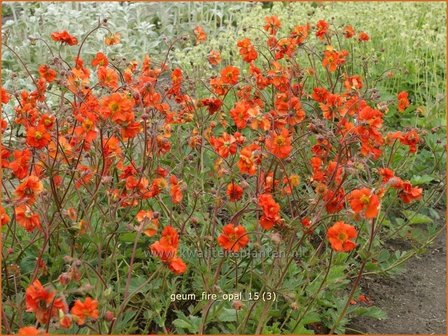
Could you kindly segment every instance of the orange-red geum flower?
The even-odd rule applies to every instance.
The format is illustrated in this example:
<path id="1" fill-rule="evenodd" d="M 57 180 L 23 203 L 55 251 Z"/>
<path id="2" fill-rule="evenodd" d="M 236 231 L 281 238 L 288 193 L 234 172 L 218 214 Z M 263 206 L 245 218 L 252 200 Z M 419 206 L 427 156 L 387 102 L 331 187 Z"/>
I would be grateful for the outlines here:
<path id="1" fill-rule="evenodd" d="M 223 83 L 227 84 L 234 85 L 238 83 L 239 75 L 240 72 L 238 68 L 230 65 L 225 67 L 221 70 L 221 78 Z"/>
<path id="2" fill-rule="evenodd" d="M 230 154 L 235 154 L 237 150 L 237 143 L 235 137 L 224 132 L 221 137 L 216 138 L 212 136 L 211 138 L 210 136 L 210 143 L 217 154 L 223 158 L 227 158 Z"/>
<path id="3" fill-rule="evenodd" d="M 27 176 L 29 171 L 29 164 L 31 160 L 32 155 L 31 150 L 27 148 L 23 150 L 16 150 L 13 152 L 14 160 L 9 163 L 9 167 L 17 178 L 21 180 Z"/>
<path id="4" fill-rule="evenodd" d="M 329 25 L 325 20 L 319 20 L 316 25 L 316 28 L 317 30 L 315 34 L 320 40 L 324 40 L 325 36 L 326 35 L 328 31 Z"/>
<path id="5" fill-rule="evenodd" d="M 37 329 L 33 326 L 26 326 L 28 327 L 23 327 L 18 330 L 18 332 L 17 336 L 43 336 L 50 335 L 42 331 Z"/>
<path id="6" fill-rule="evenodd" d="M 219 245 L 225 250 L 229 251 L 238 252 L 240 249 L 245 247 L 249 242 L 249 238 L 246 229 L 241 225 L 236 226 L 233 224 L 228 224 L 223 227 L 222 233 L 217 239 Z"/>
<path id="7" fill-rule="evenodd" d="M 172 175 L 170 177 L 170 182 L 171 186 L 170 193 L 172 200 L 173 203 L 177 203 L 176 204 L 181 202 L 183 197 L 181 188 L 178 182 L 178 180 L 176 176 Z"/>
<path id="8" fill-rule="evenodd" d="M 0 227 L 6 225 L 8 222 L 9 224 L 10 219 L 3 206 L 0 205 Z"/>
<path id="9" fill-rule="evenodd" d="M 290 37 L 295 40 L 295 44 L 299 45 L 304 43 L 308 36 L 310 29 L 311 28 L 309 23 L 305 25 L 298 25 L 296 26 L 291 30 Z"/>
<path id="10" fill-rule="evenodd" d="M 215 50 L 211 50 L 208 56 L 208 62 L 212 65 L 214 66 L 219 64 L 221 61 L 221 56 L 220 52 Z"/>
<path id="11" fill-rule="evenodd" d="M 197 26 L 194 30 L 194 33 L 196 37 L 196 43 L 198 44 L 207 40 L 207 35 L 204 30 L 201 26 Z"/>
<path id="12" fill-rule="evenodd" d="M 80 300 L 76 300 L 74 305 L 71 309 L 71 313 L 74 317 L 75 320 L 78 325 L 83 325 L 86 323 L 86 319 L 90 318 L 96 320 L 99 316 L 98 306 L 98 302 L 87 296 L 84 302 Z"/>
<path id="13" fill-rule="evenodd" d="M 281 26 L 281 23 L 277 16 L 267 16 L 269 17 L 265 17 L 264 20 L 266 23 L 264 26 L 264 30 L 268 32 L 269 34 L 274 35 L 275 35 Z"/>
<path id="14" fill-rule="evenodd" d="M 252 144 L 242 148 L 240 152 L 240 158 L 237 164 L 241 172 L 244 173 L 251 175 L 255 175 L 257 169 L 257 165 L 259 160 L 258 155 L 255 155 L 255 151 L 257 151 L 261 148 L 256 144 Z"/>
<path id="15" fill-rule="evenodd" d="M 422 198 L 423 190 L 422 188 L 414 187 L 413 187 L 409 181 L 401 181 L 403 182 L 398 184 L 401 189 L 399 193 L 399 197 L 401 198 L 404 203 L 410 203 L 414 201 L 420 200 Z"/>
<path id="16" fill-rule="evenodd" d="M 280 134 L 276 133 L 275 131 L 271 131 L 265 142 L 267 150 L 275 156 L 281 159 L 287 158 L 291 152 L 292 148 L 291 144 L 292 138 L 289 134 L 289 129 L 283 128 Z"/>
<path id="17" fill-rule="evenodd" d="M 238 129 L 242 129 L 246 127 L 247 125 L 248 120 L 250 116 L 249 112 L 250 106 L 247 102 L 243 101 L 238 101 L 235 105 L 229 112 L 230 115 Z"/>
<path id="18" fill-rule="evenodd" d="M 121 36 L 120 33 L 116 32 L 118 33 L 111 33 L 107 35 L 106 35 L 104 40 L 105 44 L 109 46 L 118 44 L 119 43 L 120 43 Z"/>
<path id="19" fill-rule="evenodd" d="M 55 298 L 55 292 L 50 290 L 43 287 L 39 280 L 35 280 L 26 290 L 25 296 L 26 306 L 26 312 L 33 312 L 35 315 L 37 320 L 42 324 L 46 324 L 50 318 L 55 317 L 58 315 L 59 310 L 66 312 L 68 309 L 64 301 L 60 298 Z"/>
<path id="20" fill-rule="evenodd" d="M 345 223 L 341 221 L 337 221 L 333 226 L 328 229 L 327 234 L 327 238 L 330 242 L 331 246 L 335 251 L 342 252 L 348 252 L 352 250 L 356 247 L 356 243 L 351 241 L 357 237 L 357 232 L 354 226 Z"/>
<path id="21" fill-rule="evenodd" d="M 398 99 L 398 111 L 403 113 L 410 104 L 408 97 L 408 93 L 405 91 L 401 91 L 403 92 L 398 93 L 397 97 Z"/>
<path id="22" fill-rule="evenodd" d="M 273 226 L 281 221 L 280 212 L 280 207 L 278 203 L 274 199 L 271 194 L 263 194 L 258 197 L 258 204 L 262 209 L 263 213 L 260 219 L 260 225 L 266 230 L 270 230 Z"/>
<path id="23" fill-rule="evenodd" d="M 217 98 L 207 98 L 200 100 L 201 107 L 202 106 L 206 107 L 210 115 L 211 115 L 220 110 L 222 105 L 223 104 L 221 99 Z"/>
<path id="24" fill-rule="evenodd" d="M 158 215 L 156 215 L 153 211 L 149 210 L 141 210 L 136 214 L 136 219 L 139 223 L 144 225 L 143 230 L 144 234 L 150 237 L 154 236 L 157 232 L 158 228 Z"/>
<path id="25" fill-rule="evenodd" d="M 349 195 L 348 200 L 352 209 L 356 214 L 363 213 L 366 219 L 376 218 L 378 215 L 380 205 L 380 201 L 378 196 L 371 191 L 370 189 L 366 188 L 357 189 L 352 191 Z"/>
<path id="26" fill-rule="evenodd" d="M 6 104 L 8 103 L 10 99 L 10 95 L 7 90 L 2 87 L 0 89 L 0 99 L 2 104 Z"/>
<path id="27" fill-rule="evenodd" d="M 362 88 L 363 86 L 362 80 L 360 76 L 359 75 L 356 75 L 352 76 L 345 76 L 344 82 L 344 86 L 347 91 L 356 90 L 358 90 Z"/>
<path id="28" fill-rule="evenodd" d="M 54 41 L 63 43 L 67 44 L 71 46 L 78 44 L 78 42 L 77 38 L 71 35 L 66 31 L 62 31 L 60 32 L 55 32 L 51 33 L 51 37 Z"/>
<path id="29" fill-rule="evenodd" d="M 403 144 L 409 146 L 409 152 L 414 154 L 417 150 L 417 146 L 420 141 L 420 139 L 419 135 L 415 129 L 413 129 L 404 134 L 400 137 L 399 136 L 399 141 Z"/>
<path id="30" fill-rule="evenodd" d="M 102 52 L 98 52 L 95 57 L 91 62 L 92 66 L 105 66 L 105 67 L 109 64 L 107 56 Z"/>
<path id="31" fill-rule="evenodd" d="M 176 274 L 182 274 L 186 271 L 187 267 L 186 265 L 180 257 L 175 256 L 168 262 L 168 266 L 171 271 Z"/>
<path id="32" fill-rule="evenodd" d="M 23 204 L 18 206 L 15 208 L 15 214 L 17 223 L 25 229 L 26 231 L 31 232 L 36 228 L 40 229 L 41 227 L 40 219 L 38 214 L 37 213 L 33 213 L 29 206 L 25 205 L 27 204 Z"/>
<path id="33" fill-rule="evenodd" d="M 119 81 L 118 74 L 115 70 L 110 68 L 106 66 L 99 66 L 97 72 L 98 79 L 100 85 L 107 87 L 111 89 L 116 90 L 117 89 L 119 85 Z"/>
<path id="34" fill-rule="evenodd" d="M 364 32 L 360 32 L 358 36 L 358 41 L 362 42 L 366 42 L 369 41 L 370 38 L 368 34 Z"/>
<path id="35" fill-rule="evenodd" d="M 348 56 L 348 52 L 345 50 L 343 50 L 339 52 L 335 50 L 331 47 L 329 46 L 324 52 L 324 57 L 322 61 L 322 65 L 327 68 L 330 72 L 334 72 L 339 66 L 344 65 L 346 61 L 345 57 Z"/>
<path id="36" fill-rule="evenodd" d="M 57 74 L 55 70 L 51 69 L 48 65 L 44 64 L 45 65 L 41 65 L 38 70 L 41 77 L 45 79 L 49 83 L 55 80 Z"/>
<path id="37" fill-rule="evenodd" d="M 115 122 L 120 124 L 126 122 L 133 121 L 134 115 L 132 110 L 134 106 L 134 101 L 125 94 L 117 92 L 105 97 L 101 101 L 101 105 L 102 107 L 101 111 L 102 115 L 106 118 L 111 118 Z"/>
<path id="38" fill-rule="evenodd" d="M 19 201 L 25 201 L 30 204 L 34 203 L 37 197 L 43 190 L 43 184 L 37 176 L 31 175 L 25 178 L 21 184 L 19 184 L 15 190 L 15 193 Z"/>
<path id="39" fill-rule="evenodd" d="M 347 25 L 344 29 L 344 33 L 343 34 L 345 38 L 351 38 L 355 35 L 355 31 L 353 27 L 351 25 Z"/>
<path id="40" fill-rule="evenodd" d="M 30 127 L 27 129 L 26 138 L 26 143 L 30 146 L 39 149 L 46 147 L 50 142 L 51 141 L 51 137 L 47 130 L 43 125 L 40 125 L 36 127 Z"/>
<path id="41" fill-rule="evenodd" d="M 239 46 L 239 52 L 242 57 L 243 57 L 243 61 L 249 63 L 257 59 L 258 55 L 258 54 L 251 42 L 249 38 L 245 38 L 241 40 L 240 39 L 237 43 L 238 48 Z"/>
<path id="42" fill-rule="evenodd" d="M 243 194 L 243 188 L 237 184 L 236 184 L 233 182 L 232 182 L 228 184 L 227 188 L 226 193 L 230 201 L 234 202 L 239 200 L 242 198 Z"/>

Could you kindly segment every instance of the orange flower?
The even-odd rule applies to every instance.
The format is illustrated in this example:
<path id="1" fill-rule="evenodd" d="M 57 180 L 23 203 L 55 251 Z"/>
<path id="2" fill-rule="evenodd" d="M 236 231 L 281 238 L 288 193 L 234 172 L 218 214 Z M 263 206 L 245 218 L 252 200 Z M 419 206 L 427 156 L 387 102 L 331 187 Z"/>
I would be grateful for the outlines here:
<path id="1" fill-rule="evenodd" d="M 390 179 L 394 177 L 395 175 L 394 171 L 388 168 L 382 168 L 378 170 L 382 178 L 382 182 L 387 183 Z"/>
<path id="2" fill-rule="evenodd" d="M 119 42 L 120 44 L 120 40 L 121 36 L 120 33 L 116 32 L 118 33 L 111 33 L 106 36 L 104 40 L 105 44 L 109 46 L 118 44 Z"/>
<path id="3" fill-rule="evenodd" d="M 31 175 L 26 178 L 15 190 L 15 194 L 20 201 L 24 201 L 30 204 L 34 203 L 37 197 L 43 190 L 43 184 L 37 176 Z"/>
<path id="4" fill-rule="evenodd" d="M 118 87 L 118 74 L 115 70 L 105 66 L 100 66 L 97 71 L 98 78 L 100 85 L 116 90 Z"/>
<path id="5" fill-rule="evenodd" d="M 344 86 L 347 91 L 354 90 L 358 90 L 362 88 L 363 86 L 362 80 L 360 76 L 356 75 L 352 76 L 346 76 L 344 82 Z"/>
<path id="6" fill-rule="evenodd" d="M 210 64 L 214 66 L 220 63 L 221 61 L 221 56 L 220 52 L 215 50 L 211 50 L 208 56 L 208 60 Z"/>
<path id="7" fill-rule="evenodd" d="M 221 78 L 223 83 L 233 85 L 237 84 L 239 77 L 239 69 L 236 67 L 230 65 L 228 66 L 227 66 L 221 70 Z"/>
<path id="8" fill-rule="evenodd" d="M 234 108 L 231 109 L 229 113 L 234 122 L 238 129 L 242 129 L 246 127 L 249 117 L 249 107 L 248 103 L 244 102 L 237 102 L 234 107 Z"/>
<path id="9" fill-rule="evenodd" d="M 334 50 L 330 47 L 328 47 L 324 52 L 324 57 L 322 61 L 322 65 L 327 68 L 330 72 L 334 72 L 340 66 L 344 64 L 345 64 L 346 59 L 344 58 L 348 55 L 348 51 L 343 50 L 339 52 L 335 50 Z"/>
<path id="10" fill-rule="evenodd" d="M 228 224 L 223 227 L 222 233 L 217 239 L 219 245 L 225 250 L 229 251 L 238 252 L 240 249 L 245 247 L 249 242 L 249 238 L 246 229 L 241 225 L 236 226 L 233 224 Z"/>
<path id="11" fill-rule="evenodd" d="M 420 200 L 422 198 L 423 190 L 422 188 L 414 187 L 413 188 L 409 181 L 404 181 L 398 185 L 401 189 L 399 193 L 399 197 L 401 198 L 404 203 L 410 203 L 414 201 Z"/>
<path id="12" fill-rule="evenodd" d="M 66 31 L 62 31 L 60 32 L 55 32 L 51 33 L 51 38 L 55 41 L 67 44 L 71 46 L 78 44 L 78 41 L 76 37 L 74 37 L 71 35 Z"/>
<path id="13" fill-rule="evenodd" d="M 102 66 L 107 67 L 109 62 L 107 56 L 103 53 L 102 52 L 98 52 L 95 57 L 91 62 L 92 66 Z"/>
<path id="14" fill-rule="evenodd" d="M 152 237 L 153 236 L 157 233 L 158 227 L 158 215 L 156 216 L 153 211 L 149 210 L 141 210 L 137 213 L 136 218 L 138 222 L 144 225 L 144 231 L 143 231 L 148 237 Z"/>
<path id="15" fill-rule="evenodd" d="M 134 101 L 127 96 L 123 93 L 117 92 L 103 98 L 100 102 L 102 107 L 101 109 L 102 115 L 106 118 L 111 118 L 111 120 L 119 124 L 126 123 L 134 119 L 133 109 L 134 105 Z"/>
<path id="16" fill-rule="evenodd" d="M 365 218 L 369 219 L 378 217 L 378 215 L 380 204 L 379 197 L 375 194 L 372 193 L 370 189 L 366 188 L 362 188 L 354 190 L 349 194 L 348 199 L 350 203 L 352 210 L 356 213 L 364 212 Z"/>
<path id="17" fill-rule="evenodd" d="M 398 110 L 403 113 L 410 104 L 408 97 L 408 93 L 406 91 L 402 91 L 397 95 L 398 101 Z"/>
<path id="18" fill-rule="evenodd" d="M 6 104 L 8 103 L 10 99 L 10 95 L 7 90 L 2 87 L 0 89 L 0 99 L 2 104 Z"/>
<path id="19" fill-rule="evenodd" d="M 237 145 L 235 137 L 224 132 L 221 137 L 216 138 L 212 136 L 211 138 L 210 136 L 210 143 L 217 154 L 223 158 L 227 158 L 230 154 L 235 154 L 237 150 Z"/>
<path id="20" fill-rule="evenodd" d="M 258 204 L 262 209 L 263 213 L 260 219 L 260 224 L 265 230 L 269 230 L 276 224 L 281 222 L 280 211 L 280 207 L 278 203 L 274 199 L 271 194 L 263 194 L 258 197 Z"/>
<path id="21" fill-rule="evenodd" d="M 358 36 L 358 40 L 361 42 L 366 42 L 370 40 L 368 39 L 370 39 L 368 34 L 364 32 L 360 32 Z"/>
<path id="22" fill-rule="evenodd" d="M 289 135 L 289 131 L 284 127 L 279 135 L 275 131 L 271 131 L 265 142 L 267 150 L 275 156 L 281 159 L 288 157 L 292 149 L 291 142 L 293 138 Z"/>
<path id="23" fill-rule="evenodd" d="M 183 197 L 181 188 L 178 182 L 178 180 L 176 176 L 172 175 L 171 177 L 170 175 L 170 182 L 171 186 L 170 193 L 173 203 L 177 204 L 181 202 Z"/>
<path id="24" fill-rule="evenodd" d="M 250 175 L 255 175 L 257 167 L 258 157 L 253 153 L 261 148 L 259 146 L 255 144 L 250 145 L 245 147 L 241 149 L 240 154 L 240 158 L 237 164 L 239 169 L 242 173 L 246 173 Z"/>
<path id="25" fill-rule="evenodd" d="M 80 300 L 76 300 L 74 305 L 71 309 L 71 313 L 75 318 L 77 325 L 85 325 L 86 319 L 90 318 L 96 320 L 99 316 L 98 306 L 98 302 L 87 296 L 84 302 Z"/>
<path id="26" fill-rule="evenodd" d="M 357 232 L 354 226 L 345 223 L 341 221 L 337 221 L 333 226 L 328 229 L 327 234 L 327 238 L 330 242 L 331 246 L 335 251 L 342 252 L 348 252 L 354 249 L 357 245 L 352 240 L 357 237 Z"/>
<path id="27" fill-rule="evenodd" d="M 46 128 L 42 125 L 35 127 L 30 127 L 27 129 L 26 138 L 26 142 L 28 145 L 37 149 L 40 149 L 47 146 L 51 140 L 51 137 Z"/>
<path id="28" fill-rule="evenodd" d="M 291 32 L 290 37 L 294 39 L 295 40 L 295 44 L 299 45 L 304 43 L 308 36 L 310 29 L 310 25 L 308 22 L 308 24 L 300 26 L 300 25 L 294 27 Z"/>
<path id="29" fill-rule="evenodd" d="M 243 61 L 249 63 L 257 59 L 258 55 L 255 49 L 250 40 L 250 39 L 246 38 L 237 42 L 237 45 L 239 48 L 240 55 L 243 57 Z"/>
<path id="30" fill-rule="evenodd" d="M 6 225 L 10 220 L 10 219 L 3 206 L 0 205 L 0 227 Z"/>
<path id="31" fill-rule="evenodd" d="M 208 98 L 200 100 L 201 106 L 205 106 L 207 109 L 210 115 L 213 114 L 221 109 L 222 104 L 222 100 L 217 98 Z"/>
<path id="32" fill-rule="evenodd" d="M 43 331 L 37 329 L 33 326 L 29 326 L 27 327 L 19 328 L 17 336 L 44 336 L 49 335 Z"/>
<path id="33" fill-rule="evenodd" d="M 243 188 L 237 184 L 236 185 L 233 181 L 232 183 L 229 183 L 227 187 L 226 193 L 230 201 L 234 202 L 239 200 L 242 198 L 243 192 Z"/>
<path id="34" fill-rule="evenodd" d="M 266 30 L 269 34 L 274 35 L 275 35 L 281 26 L 281 23 L 277 16 L 267 16 L 269 17 L 265 17 L 264 19 L 266 23 L 264 26 L 264 30 Z"/>
<path id="35" fill-rule="evenodd" d="M 316 25 L 317 30 L 315 34 L 320 40 L 324 40 L 325 36 L 326 35 L 328 31 L 329 25 L 326 21 L 322 20 L 319 20 Z"/>
<path id="36" fill-rule="evenodd" d="M 26 290 L 25 296 L 26 306 L 27 312 L 33 312 L 35 315 L 37 320 L 42 324 L 46 324 L 52 317 L 56 317 L 58 315 L 58 311 L 61 310 L 66 313 L 67 309 L 67 306 L 64 301 L 60 298 L 55 298 L 55 293 L 52 291 L 43 287 L 39 280 L 35 280 Z"/>
<path id="37" fill-rule="evenodd" d="M 150 250 L 152 254 L 158 257 L 163 261 L 161 262 L 167 263 L 171 260 L 176 256 L 177 250 L 176 248 L 170 245 L 166 244 L 162 244 L 161 241 L 157 241 L 150 246 Z"/>
<path id="38" fill-rule="evenodd" d="M 207 35 L 201 26 L 198 26 L 194 29 L 194 33 L 196 37 L 196 43 L 198 44 L 207 40 Z"/>
<path id="39" fill-rule="evenodd" d="M 13 153 L 14 159 L 13 161 L 9 163 L 9 167 L 17 178 L 21 180 L 27 176 L 29 171 L 29 164 L 31 160 L 32 155 L 31 151 L 27 148 L 23 150 L 15 150 Z"/>
<path id="40" fill-rule="evenodd" d="M 343 33 L 345 38 L 351 38 L 355 35 L 355 31 L 353 27 L 350 25 L 349 25 L 344 28 L 344 33 Z"/>
<path id="41" fill-rule="evenodd" d="M 340 211 L 344 208 L 344 191 L 341 187 L 338 191 L 329 190 L 325 190 L 325 195 L 324 193 L 323 199 L 325 203 L 326 210 L 328 214 L 336 213 Z"/>
<path id="42" fill-rule="evenodd" d="M 69 315 L 65 315 L 60 319 L 59 324 L 60 326 L 65 329 L 69 329 L 72 325 L 72 317 Z"/>
<path id="43" fill-rule="evenodd" d="M 151 253 L 159 257 L 164 263 L 168 265 L 169 269 L 176 274 L 181 274 L 185 272 L 187 267 L 186 266 L 182 259 L 176 256 L 179 243 L 179 237 L 177 232 L 172 226 L 166 226 L 162 232 L 162 236 L 160 240 L 154 243 L 150 247 Z"/>
<path id="44" fill-rule="evenodd" d="M 40 217 L 37 213 L 33 213 L 29 206 L 28 206 L 24 204 L 17 206 L 15 209 L 15 214 L 17 223 L 25 229 L 26 231 L 31 232 L 35 229 L 41 229 Z"/>
<path id="45" fill-rule="evenodd" d="M 180 257 L 175 257 L 171 259 L 168 264 L 169 269 L 174 273 L 179 275 L 184 273 L 186 271 L 187 267 L 186 265 Z"/>
<path id="46" fill-rule="evenodd" d="M 38 70 L 41 77 L 45 79 L 47 82 L 51 82 L 55 80 L 56 76 L 56 71 L 52 69 L 47 65 L 41 65 Z"/>
<path id="47" fill-rule="evenodd" d="M 419 144 L 420 140 L 420 139 L 419 135 L 415 129 L 413 129 L 404 134 L 403 134 L 399 137 L 399 141 L 403 144 L 409 146 L 409 152 L 414 154 L 417 150 L 417 145 Z"/>

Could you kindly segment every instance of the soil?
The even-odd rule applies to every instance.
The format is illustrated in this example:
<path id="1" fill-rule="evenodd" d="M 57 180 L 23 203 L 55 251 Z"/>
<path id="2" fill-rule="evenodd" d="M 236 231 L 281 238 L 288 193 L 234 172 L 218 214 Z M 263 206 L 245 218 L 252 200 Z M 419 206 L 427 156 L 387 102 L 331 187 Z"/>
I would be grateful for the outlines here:
<path id="1" fill-rule="evenodd" d="M 387 334 L 441 334 L 446 335 L 446 231 L 439 235 L 425 254 L 415 257 L 406 263 L 406 272 L 394 278 L 381 276 L 365 278 L 361 284 L 362 292 L 373 301 L 373 304 L 386 312 L 389 318 L 381 321 L 369 318 L 357 318 L 351 324 L 346 333 Z M 410 247 L 403 241 L 391 241 L 388 245 L 393 250 L 406 250 Z"/>

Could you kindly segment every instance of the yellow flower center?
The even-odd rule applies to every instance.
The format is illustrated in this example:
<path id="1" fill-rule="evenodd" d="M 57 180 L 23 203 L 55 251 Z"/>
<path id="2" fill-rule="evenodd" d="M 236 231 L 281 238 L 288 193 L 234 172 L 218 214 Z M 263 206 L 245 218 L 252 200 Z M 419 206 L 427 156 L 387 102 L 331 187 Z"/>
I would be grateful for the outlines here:
<path id="1" fill-rule="evenodd" d="M 275 142 L 276 144 L 280 146 L 284 144 L 285 142 L 285 138 L 282 136 L 277 136 Z"/>
<path id="2" fill-rule="evenodd" d="M 370 200 L 370 197 L 366 195 L 362 195 L 360 198 L 361 203 L 364 204 L 369 204 Z"/>
<path id="3" fill-rule="evenodd" d="M 346 233 L 344 232 L 340 232 L 338 235 L 338 239 L 344 242 L 345 241 L 346 241 L 348 237 Z"/>

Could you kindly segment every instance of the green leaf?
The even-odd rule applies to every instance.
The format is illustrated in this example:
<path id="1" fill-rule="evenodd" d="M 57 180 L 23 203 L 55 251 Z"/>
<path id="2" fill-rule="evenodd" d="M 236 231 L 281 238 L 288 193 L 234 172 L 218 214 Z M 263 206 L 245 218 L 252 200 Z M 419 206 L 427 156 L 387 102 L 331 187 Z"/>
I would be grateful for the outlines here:
<path id="1" fill-rule="evenodd" d="M 224 308 L 219 315 L 218 319 L 223 322 L 235 322 L 236 320 L 236 310 L 234 309 Z"/>
<path id="2" fill-rule="evenodd" d="M 408 220 L 409 220 L 409 224 L 413 225 L 414 224 L 425 224 L 432 223 L 433 221 L 431 218 L 426 215 L 414 212 L 415 211 L 408 210 L 404 210 L 403 212 Z"/>
<path id="3" fill-rule="evenodd" d="M 384 311 L 377 307 L 364 307 L 360 306 L 353 309 L 352 314 L 353 312 L 356 316 L 360 316 L 374 318 L 378 320 L 383 320 L 387 318 L 387 314 Z"/>
<path id="4" fill-rule="evenodd" d="M 421 176 L 417 175 L 415 176 L 413 176 L 410 181 L 412 185 L 423 185 L 433 181 L 434 179 L 435 178 L 429 175 L 425 175 Z"/>

